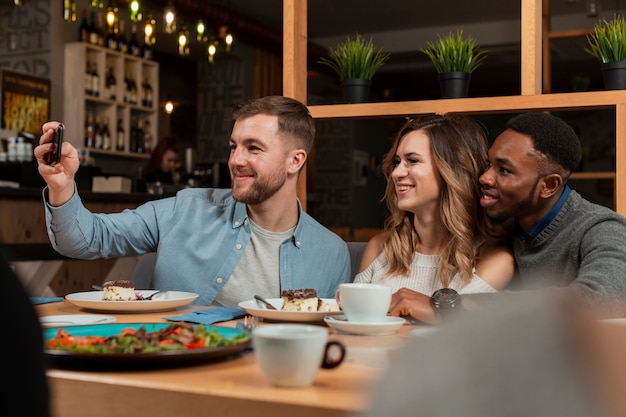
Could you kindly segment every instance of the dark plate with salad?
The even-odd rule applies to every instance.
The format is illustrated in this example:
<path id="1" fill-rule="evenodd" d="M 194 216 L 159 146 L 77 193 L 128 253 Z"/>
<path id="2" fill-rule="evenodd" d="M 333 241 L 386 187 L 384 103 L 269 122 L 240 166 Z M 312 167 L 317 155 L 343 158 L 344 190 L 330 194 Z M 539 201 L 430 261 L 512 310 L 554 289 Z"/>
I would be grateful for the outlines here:
<path id="1" fill-rule="evenodd" d="M 250 332 L 240 329 L 179 322 L 175 323 L 121 323 L 43 328 L 44 344 L 44 353 L 53 366 L 68 368 L 121 368 L 125 369 L 160 366 L 170 366 L 194 364 L 219 360 L 238 354 L 250 347 L 252 341 Z"/>

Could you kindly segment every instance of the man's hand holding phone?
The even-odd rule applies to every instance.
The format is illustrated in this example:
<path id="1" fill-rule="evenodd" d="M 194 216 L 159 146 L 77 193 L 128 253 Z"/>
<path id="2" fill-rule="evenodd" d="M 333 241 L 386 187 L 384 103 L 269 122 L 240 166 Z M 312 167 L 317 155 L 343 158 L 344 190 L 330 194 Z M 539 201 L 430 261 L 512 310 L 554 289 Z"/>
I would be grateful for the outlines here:
<path id="1" fill-rule="evenodd" d="M 47 153 L 44 159 L 47 164 L 53 166 L 61 162 L 62 149 L 64 132 L 64 124 L 58 124 L 56 134 L 52 141 L 54 147 L 52 151 Z"/>
<path id="2" fill-rule="evenodd" d="M 65 128 L 61 123 L 52 121 L 44 124 L 42 128 L 43 133 L 40 138 L 39 144 L 34 150 L 34 155 L 38 162 L 38 171 L 48 185 L 48 200 L 51 205 L 61 205 L 68 201 L 74 193 L 75 186 L 74 181 L 75 175 L 79 167 L 78 151 L 68 142 L 64 143 Z"/>

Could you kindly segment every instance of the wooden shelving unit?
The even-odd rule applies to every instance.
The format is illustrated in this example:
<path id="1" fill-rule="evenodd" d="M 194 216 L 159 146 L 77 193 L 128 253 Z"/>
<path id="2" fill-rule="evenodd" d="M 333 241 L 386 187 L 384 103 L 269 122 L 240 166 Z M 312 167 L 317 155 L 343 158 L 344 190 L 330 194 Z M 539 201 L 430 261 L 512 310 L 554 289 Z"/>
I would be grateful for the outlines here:
<path id="1" fill-rule="evenodd" d="M 148 158 L 149 154 L 130 152 L 130 142 L 131 122 L 138 119 L 144 124 L 149 121 L 153 149 L 156 144 L 158 128 L 159 66 L 157 62 L 146 60 L 99 46 L 80 42 L 72 42 L 65 44 L 64 104 L 65 120 L 63 120 L 67 130 L 67 140 L 77 147 L 85 148 L 84 137 L 86 114 L 90 112 L 99 117 L 108 119 L 110 132 L 112 137 L 112 149 L 108 150 L 89 148 L 90 153 L 127 158 Z M 104 96 L 95 97 L 85 93 L 85 73 L 87 63 L 97 66 L 99 77 L 99 91 L 104 91 L 106 72 L 111 67 L 116 79 L 116 99 L 112 100 Z M 138 100 L 137 104 L 124 102 L 125 87 L 124 82 L 126 76 L 130 76 L 138 85 Z M 146 106 L 141 103 L 141 84 L 147 78 L 152 86 L 152 106 Z M 117 120 L 121 120 L 125 135 L 123 151 L 115 151 Z"/>
<path id="2" fill-rule="evenodd" d="M 618 213 L 626 216 L 626 189 L 622 184 L 626 174 L 626 91 L 610 91 L 550 94 L 542 94 L 543 32 L 546 17 L 543 13 L 543 0 L 521 0 L 521 41 L 523 54 L 521 58 L 521 94 L 517 96 L 395 102 L 313 106 L 309 106 L 312 116 L 319 119 L 348 118 L 363 118 L 405 116 L 427 113 L 459 112 L 468 114 L 517 112 L 530 111 L 611 109 L 615 111 L 615 136 L 616 167 L 614 175 L 615 187 L 615 208 Z M 283 13 L 284 31 L 283 94 L 294 98 L 306 103 L 307 97 L 306 90 L 307 0 L 283 0 Z M 299 197 L 306 204 L 306 176 L 304 172 L 299 181 Z"/>

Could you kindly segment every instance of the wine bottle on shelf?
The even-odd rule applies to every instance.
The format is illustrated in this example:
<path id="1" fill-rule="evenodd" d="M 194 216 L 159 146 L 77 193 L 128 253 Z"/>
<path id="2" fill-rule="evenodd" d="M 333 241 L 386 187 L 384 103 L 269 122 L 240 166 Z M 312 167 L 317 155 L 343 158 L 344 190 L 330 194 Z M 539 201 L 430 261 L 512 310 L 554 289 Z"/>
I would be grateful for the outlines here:
<path id="1" fill-rule="evenodd" d="M 111 100 L 115 101 L 117 97 L 117 89 L 116 78 L 114 74 L 113 69 L 112 67 L 109 67 L 106 79 L 107 86 L 109 94 L 108 93 L 108 98 Z"/>
<path id="2" fill-rule="evenodd" d="M 84 74 L 84 86 L 85 94 L 91 96 L 92 94 L 92 87 L 93 83 L 92 76 L 91 64 L 88 60 L 86 63 L 86 70 Z"/>
<path id="3" fill-rule="evenodd" d="M 147 100 L 146 98 L 147 103 L 146 106 L 148 107 L 152 107 L 154 98 L 152 84 L 150 83 L 148 78 L 146 79 L 147 87 Z"/>
<path id="4" fill-rule="evenodd" d="M 129 100 L 131 104 L 137 104 L 138 102 L 138 97 L 137 86 L 136 82 L 133 78 L 129 78 L 129 92 L 130 100 Z"/>
<path id="5" fill-rule="evenodd" d="M 85 7 L 82 11 L 82 17 L 81 22 L 79 26 L 79 41 L 84 42 L 88 43 L 89 41 L 89 25 L 87 19 L 87 10 Z"/>
<path id="6" fill-rule="evenodd" d="M 125 74 L 124 79 L 124 88 L 123 99 L 124 103 L 129 103 L 129 81 L 128 74 Z"/>
<path id="7" fill-rule="evenodd" d="M 110 86 L 108 76 L 108 70 L 104 77 L 104 85 L 102 91 L 102 97 L 106 99 L 109 99 L 110 97 Z"/>
<path id="8" fill-rule="evenodd" d="M 95 18 L 95 12 L 92 11 L 90 16 L 90 20 L 88 29 L 89 31 L 89 43 L 92 44 L 97 45 L 98 43 L 98 35 L 96 23 Z"/>
<path id="9" fill-rule="evenodd" d="M 118 51 L 118 43 L 117 34 L 114 28 L 112 27 L 107 30 L 106 39 L 106 47 L 109 49 Z"/>
<path id="10" fill-rule="evenodd" d="M 150 107 L 151 105 L 151 88 L 152 88 L 147 77 L 146 77 L 142 83 L 142 87 L 141 102 L 142 106 L 146 107 Z"/>
<path id="11" fill-rule="evenodd" d="M 95 119 L 94 132 L 94 147 L 97 149 L 102 149 L 103 145 L 102 127 L 101 120 L 99 115 L 96 115 Z"/>
<path id="12" fill-rule="evenodd" d="M 85 125 L 85 147 L 88 148 L 93 148 L 94 146 L 94 124 L 93 113 L 89 112 L 87 114 Z"/>
<path id="13" fill-rule="evenodd" d="M 144 60 L 152 60 L 153 58 L 153 52 L 152 48 L 149 44 L 144 42 L 142 45 L 141 50 L 141 55 Z"/>
<path id="14" fill-rule="evenodd" d="M 129 42 L 128 51 L 129 54 L 135 56 L 139 56 L 141 51 L 140 50 L 140 46 L 137 40 L 137 25 L 133 24 L 131 28 L 131 34 Z"/>
<path id="15" fill-rule="evenodd" d="M 143 153 L 144 145 L 144 134 L 143 125 L 141 120 L 137 120 L 136 144 L 136 148 L 135 152 L 139 153 Z"/>
<path id="16" fill-rule="evenodd" d="M 92 95 L 96 97 L 100 96 L 100 79 L 97 68 L 97 63 L 93 63 L 92 68 L 91 76 L 92 82 Z"/>
<path id="17" fill-rule="evenodd" d="M 118 43 L 118 51 L 123 53 L 127 53 L 128 49 L 128 42 L 126 38 L 125 31 L 125 23 L 122 19 L 121 21 L 119 21 Z"/>
<path id="18" fill-rule="evenodd" d="M 116 137 L 116 150 L 121 152 L 124 151 L 125 145 L 125 132 L 123 127 L 123 123 L 122 119 L 119 119 L 117 124 Z"/>
<path id="19" fill-rule="evenodd" d="M 102 130 L 101 137 L 102 135 L 102 149 L 105 150 L 110 150 L 111 148 L 111 135 L 109 125 L 109 120 L 107 116 L 103 117 Z"/>
<path id="20" fill-rule="evenodd" d="M 143 130 L 143 153 L 146 154 L 150 154 L 152 151 L 152 136 L 150 123 L 149 119 L 146 119 L 145 122 Z"/>
<path id="21" fill-rule="evenodd" d="M 130 137 L 130 152 L 135 152 L 137 151 L 138 131 L 137 126 L 137 122 L 136 118 L 133 117 L 131 120 Z"/>
<path id="22" fill-rule="evenodd" d="M 98 12 L 97 15 L 97 29 L 96 27 L 98 39 L 97 44 L 100 46 L 105 46 L 106 33 L 104 21 L 104 16 L 102 12 Z"/>

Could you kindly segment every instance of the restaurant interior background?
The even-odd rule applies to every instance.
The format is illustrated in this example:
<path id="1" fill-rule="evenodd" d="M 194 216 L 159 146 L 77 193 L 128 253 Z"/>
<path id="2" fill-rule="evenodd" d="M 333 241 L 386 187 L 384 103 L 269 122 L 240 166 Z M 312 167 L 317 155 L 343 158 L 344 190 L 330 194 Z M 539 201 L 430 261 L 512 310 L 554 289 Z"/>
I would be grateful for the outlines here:
<path id="1" fill-rule="evenodd" d="M 158 22 L 153 56 L 159 64 L 159 93 L 158 136 L 174 135 L 186 147 L 193 148 L 194 163 L 213 172 L 219 163 L 223 177 L 209 179 L 210 185 L 228 186 L 223 170 L 228 156 L 227 138 L 231 130 L 230 111 L 232 106 L 247 98 L 282 93 L 282 0 L 171 0 L 142 0 L 142 13 L 151 12 Z M 423 2 L 399 0 L 376 1 L 368 0 L 310 0 L 308 6 L 308 104 L 329 104 L 342 102 L 339 83 L 333 73 L 316 61 L 338 42 L 358 32 L 391 54 L 390 60 L 373 78 L 370 101 L 394 101 L 436 99 L 440 97 L 437 75 L 429 60 L 418 50 L 439 36 L 461 28 L 489 53 L 487 59 L 472 75 L 469 95 L 473 97 L 520 95 L 520 1 L 484 0 L 479 4 L 458 0 Z M 403 119 L 376 119 L 317 121 L 316 144 L 307 167 L 307 211 L 328 227 L 354 229 L 382 227 L 386 209 L 381 202 L 385 181 L 380 172 L 380 163 Z M 83 8 L 101 14 L 110 2 L 103 0 L 103 9 L 90 9 L 91 0 L 76 0 L 76 22 L 62 20 L 63 0 L 22 0 L 19 8 L 10 0 L 0 2 L 0 67 L 51 79 L 51 119 L 63 120 L 72 116 L 63 110 L 64 44 L 78 41 Z M 603 89 L 599 65 L 585 50 L 585 37 L 551 40 L 552 92 L 567 92 L 582 88 L 593 90 Z M 583 142 L 585 152 L 584 171 L 610 171 L 614 170 L 614 112 L 586 110 L 557 113 L 575 127 Z M 620 7 L 619 0 L 551 0 L 551 25 L 555 30 L 590 29 L 602 17 L 610 18 Z M 200 16 L 207 23 L 209 36 L 219 36 L 220 28 L 227 27 L 234 37 L 231 52 L 218 48 L 214 63 L 207 62 L 207 43 L 195 41 L 195 24 Z M 613 179 L 572 180 L 573 187 L 592 200 L 613 208 Z M 94 160 L 104 173 L 134 176 L 147 160 L 98 155 Z M 163 31 L 163 10 L 169 4 L 177 10 L 177 25 L 186 25 L 192 38 L 187 56 L 179 55 L 176 35 Z M 491 140 L 498 134 L 512 113 L 475 116 L 488 130 Z M 130 28 L 128 0 L 110 1 L 119 9 L 119 16 Z M 168 99 L 176 103 L 173 113 L 167 115 L 162 106 Z M 80 143 L 81 132 L 67 132 L 71 142 Z M 587 83 L 582 87 L 576 81 L 582 79 Z"/>

